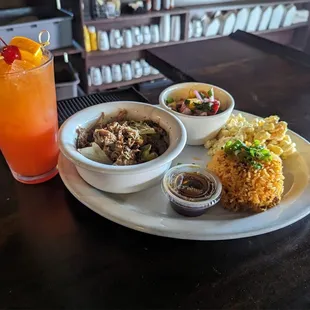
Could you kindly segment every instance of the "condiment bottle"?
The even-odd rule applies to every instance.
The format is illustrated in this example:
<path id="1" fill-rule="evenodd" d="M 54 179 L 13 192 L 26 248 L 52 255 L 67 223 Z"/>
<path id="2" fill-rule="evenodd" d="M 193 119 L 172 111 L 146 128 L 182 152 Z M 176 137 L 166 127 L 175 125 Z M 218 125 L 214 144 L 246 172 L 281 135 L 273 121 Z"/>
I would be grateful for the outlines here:
<path id="1" fill-rule="evenodd" d="M 90 52 L 91 50 L 91 49 L 90 37 L 88 29 L 85 25 L 83 28 L 84 34 L 84 40 L 85 48 L 86 52 Z"/>
<path id="2" fill-rule="evenodd" d="M 121 10 L 121 1 L 119 0 L 111 0 L 114 2 L 115 6 L 115 16 L 120 16 Z"/>
<path id="3" fill-rule="evenodd" d="M 116 7 L 114 1 L 108 1 L 106 4 L 108 16 L 108 18 L 114 18 L 116 15 Z"/>
<path id="4" fill-rule="evenodd" d="M 88 28 L 90 40 L 91 50 L 94 51 L 98 50 L 97 37 L 96 28 L 93 26 L 89 26 Z"/>
<path id="5" fill-rule="evenodd" d="M 90 70 L 91 84 L 95 86 L 99 86 L 102 85 L 103 81 L 102 80 L 102 76 L 101 72 L 99 68 L 91 67 Z"/>
<path id="6" fill-rule="evenodd" d="M 147 11 L 151 11 L 152 7 L 152 0 L 147 0 L 145 1 L 146 5 L 146 9 Z"/>
<path id="7" fill-rule="evenodd" d="M 156 11 L 160 11 L 161 9 L 161 0 L 153 0 L 153 9 Z"/>
<path id="8" fill-rule="evenodd" d="M 163 0 L 163 7 L 165 10 L 169 10 L 171 6 L 171 1 L 169 0 Z"/>

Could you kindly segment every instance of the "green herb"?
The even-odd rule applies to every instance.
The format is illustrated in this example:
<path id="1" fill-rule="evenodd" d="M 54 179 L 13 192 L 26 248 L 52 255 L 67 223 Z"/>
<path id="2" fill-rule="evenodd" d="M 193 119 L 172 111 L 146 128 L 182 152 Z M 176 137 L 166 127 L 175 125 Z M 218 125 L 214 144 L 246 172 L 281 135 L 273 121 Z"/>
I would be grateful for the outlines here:
<path id="1" fill-rule="evenodd" d="M 158 156 L 155 152 L 151 152 L 152 145 L 150 144 L 148 144 L 144 146 L 140 149 L 142 150 L 141 157 L 141 161 L 143 162 L 147 162 L 152 160 L 158 157 Z"/>
<path id="2" fill-rule="evenodd" d="M 174 102 L 174 99 L 170 97 L 169 96 L 166 100 L 166 103 L 169 104 Z"/>
<path id="3" fill-rule="evenodd" d="M 202 99 L 205 99 L 206 97 L 204 93 L 200 92 L 199 93 Z"/>
<path id="4" fill-rule="evenodd" d="M 214 96 L 213 88 L 211 88 L 207 93 L 207 94 L 209 98 L 213 96 Z"/>
<path id="5" fill-rule="evenodd" d="M 195 105 L 196 109 L 201 111 L 206 112 L 211 111 L 211 103 L 209 102 L 202 102 L 204 103 L 198 102 L 200 103 L 195 103 Z"/>
<path id="6" fill-rule="evenodd" d="M 183 102 L 187 105 L 190 104 L 190 100 L 187 99 Z"/>
<path id="7" fill-rule="evenodd" d="M 229 140 L 223 148 L 226 154 L 237 157 L 239 161 L 248 164 L 252 165 L 256 169 L 262 169 L 263 167 L 260 161 L 268 161 L 272 159 L 272 156 L 269 150 L 263 147 L 258 140 L 255 140 L 253 144 L 249 147 L 245 145 L 242 141 L 238 140 Z"/>
<path id="8" fill-rule="evenodd" d="M 253 168 L 258 170 L 263 168 L 262 164 L 261 164 L 257 162 L 253 163 L 252 166 L 255 167 Z"/>

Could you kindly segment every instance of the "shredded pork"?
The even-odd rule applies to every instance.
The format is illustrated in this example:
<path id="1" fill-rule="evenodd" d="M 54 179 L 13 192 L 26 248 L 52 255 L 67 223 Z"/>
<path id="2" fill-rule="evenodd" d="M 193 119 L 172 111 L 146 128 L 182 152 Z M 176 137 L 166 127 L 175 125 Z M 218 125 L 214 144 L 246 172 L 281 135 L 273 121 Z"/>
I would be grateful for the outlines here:
<path id="1" fill-rule="evenodd" d="M 169 144 L 167 132 L 157 124 L 151 121 L 138 121 L 126 120 L 127 114 L 127 110 L 122 110 L 115 119 L 108 123 L 104 124 L 104 113 L 101 117 L 91 128 L 88 129 L 78 128 L 77 148 L 81 149 L 92 146 L 95 142 L 107 156 L 112 161 L 114 165 L 133 165 L 151 160 L 163 154 L 167 149 Z"/>

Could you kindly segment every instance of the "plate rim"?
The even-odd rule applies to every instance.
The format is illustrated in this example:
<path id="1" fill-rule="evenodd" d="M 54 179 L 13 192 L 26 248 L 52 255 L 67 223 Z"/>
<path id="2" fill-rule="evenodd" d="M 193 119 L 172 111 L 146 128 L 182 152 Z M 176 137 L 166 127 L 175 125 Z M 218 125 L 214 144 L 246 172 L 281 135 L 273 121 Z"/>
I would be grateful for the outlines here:
<path id="1" fill-rule="evenodd" d="M 105 218 L 125 227 L 141 232 L 164 237 L 187 240 L 198 240 L 213 241 L 238 239 L 256 236 L 268 233 L 284 228 L 293 224 L 310 214 L 310 204 L 305 206 L 304 212 L 299 212 L 296 216 L 292 216 L 290 219 L 278 224 L 263 228 L 244 232 L 236 232 L 229 234 L 226 233 L 213 235 L 208 233 L 207 234 L 203 234 L 180 232 L 166 228 L 164 229 L 159 225 L 155 226 L 149 223 L 148 226 L 144 226 L 137 222 L 142 217 L 140 216 L 149 218 L 154 216 L 142 214 L 139 214 L 139 218 L 135 220 L 122 217 L 118 217 L 109 212 L 99 210 L 78 194 L 65 174 L 63 166 L 66 162 L 71 165 L 72 165 L 78 178 L 87 186 L 92 188 L 92 186 L 88 184 L 80 177 L 73 164 L 66 159 L 64 155 L 60 153 L 58 164 L 59 174 L 65 186 L 73 196 L 83 204 L 94 212 Z M 241 113 L 246 116 L 248 115 L 252 117 L 263 118 L 250 113 L 236 110 L 232 111 L 235 114 Z M 310 142 L 300 135 L 291 130 L 287 130 L 296 136 L 310 146 Z"/>

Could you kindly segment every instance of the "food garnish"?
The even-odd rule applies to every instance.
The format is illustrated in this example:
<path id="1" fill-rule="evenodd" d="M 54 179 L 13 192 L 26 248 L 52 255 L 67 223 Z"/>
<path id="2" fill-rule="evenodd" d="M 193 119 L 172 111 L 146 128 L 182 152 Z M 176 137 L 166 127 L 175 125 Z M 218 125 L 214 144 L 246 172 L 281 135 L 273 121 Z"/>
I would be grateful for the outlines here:
<path id="1" fill-rule="evenodd" d="M 0 47 L 0 60 L 4 60 L 7 65 L 12 65 L 14 61 L 19 60 L 23 61 L 24 63 L 28 63 L 34 66 L 38 66 L 42 63 L 42 59 L 44 59 L 43 52 L 44 47 L 50 44 L 50 35 L 48 31 L 44 30 L 39 33 L 38 38 L 40 43 L 36 42 L 26 37 L 18 36 L 12 38 L 9 45 L 0 37 L 0 42 L 5 46 L 1 49 Z M 46 34 L 48 39 L 44 42 L 42 40 L 42 36 Z"/>
<path id="2" fill-rule="evenodd" d="M 251 146 L 247 146 L 246 144 L 239 140 L 231 140 L 227 142 L 224 147 L 223 146 L 224 151 L 227 155 L 234 156 L 241 162 L 246 164 L 250 164 L 252 166 L 256 169 L 263 169 L 263 161 L 270 161 L 272 158 L 270 151 L 262 146 L 258 140 L 255 140 Z"/>
<path id="3" fill-rule="evenodd" d="M 21 56 L 21 60 L 25 60 L 30 62 L 37 66 L 41 64 L 43 53 L 41 44 L 30 39 L 25 37 L 15 36 L 17 37 L 13 37 L 10 43 L 10 45 L 14 45 L 15 46 L 19 49 Z"/>
<path id="4" fill-rule="evenodd" d="M 246 144 L 252 145 L 255 140 L 259 140 L 261 145 L 262 145 L 270 151 L 284 159 L 296 152 L 296 144 L 292 142 L 291 138 L 287 133 L 287 123 L 283 121 L 282 122 L 278 116 L 270 116 L 264 119 L 255 118 L 254 120 L 249 121 L 241 114 L 236 115 L 232 115 L 215 139 L 206 141 L 205 146 L 208 150 L 208 155 L 213 155 L 225 145 L 227 141 L 234 140 L 239 140 Z"/>
<path id="5" fill-rule="evenodd" d="M 169 104 L 173 103 L 174 101 L 174 99 L 170 97 L 169 96 L 166 100 L 166 103 Z"/>
<path id="6" fill-rule="evenodd" d="M 166 100 L 166 104 L 173 110 L 186 115 L 203 116 L 214 115 L 220 112 L 220 101 L 214 98 L 214 91 L 212 87 L 211 89 L 207 91 L 190 90 L 189 94 L 187 98 L 178 100 L 179 99 L 168 97 Z"/>
<path id="7" fill-rule="evenodd" d="M 0 51 L 0 59 L 2 58 L 7 64 L 11 65 L 14 61 L 15 60 L 20 60 L 21 58 L 21 54 L 19 49 L 17 46 L 10 44 L 11 45 L 7 45 L 5 41 L 1 38 L 0 39 L 4 46 Z"/>
<path id="8" fill-rule="evenodd" d="M 86 157 L 95 161 L 106 164 L 120 165 L 120 166 L 137 164 L 147 162 L 152 160 L 163 154 L 168 149 L 169 143 L 169 138 L 167 132 L 157 124 L 150 120 L 137 121 L 128 119 L 126 110 L 121 110 L 115 118 L 108 120 L 105 117 L 104 112 L 91 128 L 79 128 L 76 146 L 79 152 Z"/>

